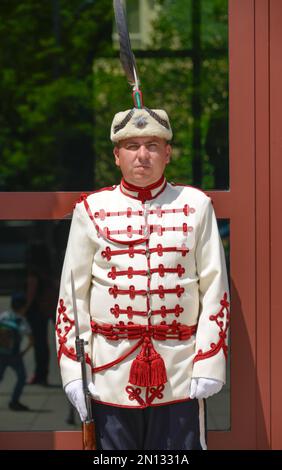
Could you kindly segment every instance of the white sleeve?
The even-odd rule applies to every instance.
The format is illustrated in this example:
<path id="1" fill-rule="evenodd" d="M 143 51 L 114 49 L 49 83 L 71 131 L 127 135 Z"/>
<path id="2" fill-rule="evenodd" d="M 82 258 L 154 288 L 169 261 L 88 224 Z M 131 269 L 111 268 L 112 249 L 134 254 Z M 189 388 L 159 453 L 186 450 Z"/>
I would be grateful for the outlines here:
<path id="1" fill-rule="evenodd" d="M 74 210 L 69 235 L 61 277 L 59 299 L 57 309 L 56 332 L 58 359 L 62 377 L 63 387 L 72 380 L 81 379 L 81 367 L 80 363 L 76 361 L 75 340 L 75 330 L 72 301 L 71 280 L 71 270 L 74 277 L 79 324 L 80 337 L 89 343 L 85 347 L 87 362 L 87 374 L 88 380 L 91 380 L 91 331 L 89 305 L 91 283 L 92 277 L 92 268 L 93 258 L 95 251 L 95 245 L 90 236 L 91 223 L 83 203 L 77 203 Z"/>
<path id="2" fill-rule="evenodd" d="M 215 214 L 209 197 L 205 204 L 200 225 L 199 237 L 197 242 L 196 253 L 196 260 L 199 284 L 200 307 L 198 325 L 196 336 L 196 345 L 192 377 L 201 377 L 219 380 L 225 383 L 226 377 L 227 337 L 230 313 L 229 310 L 229 291 L 224 252 L 218 229 Z"/>

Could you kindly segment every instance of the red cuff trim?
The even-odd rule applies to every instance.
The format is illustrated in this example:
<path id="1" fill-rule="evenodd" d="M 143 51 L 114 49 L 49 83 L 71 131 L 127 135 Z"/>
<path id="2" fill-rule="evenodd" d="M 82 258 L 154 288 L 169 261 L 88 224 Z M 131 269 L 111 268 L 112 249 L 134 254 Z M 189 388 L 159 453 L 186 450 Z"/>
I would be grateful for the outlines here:
<path id="1" fill-rule="evenodd" d="M 69 318 L 66 312 L 66 307 L 63 299 L 60 299 L 59 302 L 57 322 L 56 323 L 55 328 L 58 339 L 59 346 L 58 353 L 58 363 L 60 363 L 61 357 L 64 355 L 73 361 L 77 361 L 77 357 L 75 349 L 72 347 L 67 347 L 66 345 L 68 338 L 67 339 L 68 334 L 74 326 L 74 321 Z M 85 356 L 86 363 L 92 367 L 91 359 L 87 353 Z"/>
<path id="2" fill-rule="evenodd" d="M 219 333 L 219 339 L 217 343 L 211 343 L 209 351 L 203 352 L 200 348 L 197 353 L 194 359 L 193 363 L 197 362 L 197 361 L 209 358 L 215 355 L 222 349 L 225 357 L 227 360 L 228 347 L 226 343 L 227 333 L 230 321 L 230 316 L 229 303 L 227 300 L 227 293 L 225 292 L 223 297 L 220 301 L 221 308 L 218 313 L 209 317 L 211 321 L 215 321 L 220 330 Z M 226 311 L 226 316 L 225 327 L 224 325 L 224 321 L 219 319 L 224 317 L 224 311 Z"/>

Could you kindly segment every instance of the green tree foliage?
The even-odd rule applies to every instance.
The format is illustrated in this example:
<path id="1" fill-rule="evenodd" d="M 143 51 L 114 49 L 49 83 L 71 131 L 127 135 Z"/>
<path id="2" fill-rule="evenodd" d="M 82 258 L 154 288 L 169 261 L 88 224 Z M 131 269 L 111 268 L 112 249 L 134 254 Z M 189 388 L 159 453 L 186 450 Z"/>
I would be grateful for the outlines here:
<path id="1" fill-rule="evenodd" d="M 25 189 L 44 190 L 85 188 L 90 189 L 93 183 L 94 154 L 93 149 L 93 89 L 92 70 L 93 58 L 111 47 L 112 17 L 112 0 L 95 1 L 71 0 L 2 0 L 0 6 L 0 38 L 1 44 L 0 69 L 1 119 L 0 132 L 0 187 L 5 190 L 21 190 Z"/>

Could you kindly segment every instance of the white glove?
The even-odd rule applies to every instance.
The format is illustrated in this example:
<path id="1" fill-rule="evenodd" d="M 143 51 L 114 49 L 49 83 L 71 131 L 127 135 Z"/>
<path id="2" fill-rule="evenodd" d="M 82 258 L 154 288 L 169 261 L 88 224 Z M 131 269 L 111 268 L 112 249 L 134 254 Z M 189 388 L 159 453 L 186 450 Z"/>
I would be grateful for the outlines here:
<path id="1" fill-rule="evenodd" d="M 77 410 L 80 416 L 81 421 L 85 421 L 87 417 L 87 411 L 85 402 L 85 398 L 83 390 L 82 379 L 78 379 L 68 383 L 65 387 L 65 392 L 69 400 L 72 404 Z M 95 394 L 95 386 L 91 381 L 88 385 L 88 388 L 92 396 Z"/>
<path id="2" fill-rule="evenodd" d="M 223 383 L 222 381 L 213 379 L 201 378 L 192 378 L 191 381 L 190 394 L 190 398 L 192 399 L 196 398 L 198 399 L 207 398 L 219 392 L 224 384 Z"/>

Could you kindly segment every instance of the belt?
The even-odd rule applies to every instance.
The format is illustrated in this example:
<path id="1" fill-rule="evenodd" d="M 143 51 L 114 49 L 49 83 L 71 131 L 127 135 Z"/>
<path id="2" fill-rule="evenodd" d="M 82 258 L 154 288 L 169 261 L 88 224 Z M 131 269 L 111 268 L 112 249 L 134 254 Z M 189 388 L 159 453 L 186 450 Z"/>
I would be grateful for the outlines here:
<path id="1" fill-rule="evenodd" d="M 122 321 L 118 324 L 99 324 L 94 321 L 91 321 L 92 334 L 99 334 L 111 341 L 117 341 L 121 339 L 133 340 L 138 339 L 139 341 L 123 355 L 111 362 L 98 367 L 93 367 L 92 372 L 96 373 L 112 367 L 125 359 L 142 345 L 141 351 L 133 361 L 130 369 L 129 382 L 134 385 L 141 386 L 158 386 L 167 382 L 166 370 L 163 358 L 156 351 L 152 343 L 152 339 L 163 341 L 171 339 L 177 339 L 181 341 L 187 340 L 196 333 L 197 325 L 193 325 L 189 326 L 175 321 L 170 324 L 144 325 L 127 323 L 126 326 Z"/>

